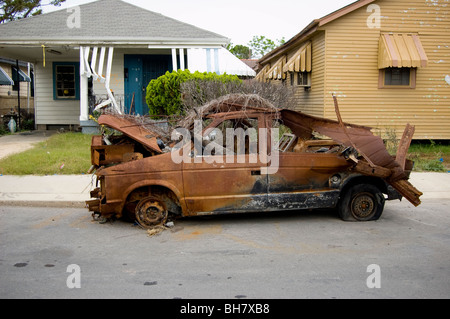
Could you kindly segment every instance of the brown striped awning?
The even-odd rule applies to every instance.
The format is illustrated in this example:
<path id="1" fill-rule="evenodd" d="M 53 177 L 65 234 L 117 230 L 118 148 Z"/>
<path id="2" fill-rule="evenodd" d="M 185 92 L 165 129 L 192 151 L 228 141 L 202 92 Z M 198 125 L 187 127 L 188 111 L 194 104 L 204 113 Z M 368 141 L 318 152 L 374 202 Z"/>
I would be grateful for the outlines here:
<path id="1" fill-rule="evenodd" d="M 258 72 L 255 78 L 257 81 L 264 82 L 266 81 L 266 74 L 270 68 L 271 68 L 269 63 L 268 63 Z"/>
<path id="2" fill-rule="evenodd" d="M 382 33 L 379 40 L 378 68 L 381 69 L 391 67 L 405 67 L 409 68 L 426 67 L 428 62 L 427 56 L 424 50 L 418 34 L 402 33 Z"/>
<path id="3" fill-rule="evenodd" d="M 303 44 L 296 52 L 288 61 L 284 66 L 283 72 L 311 72 L 311 60 L 312 62 L 311 53 L 311 42 L 307 41 L 309 42 Z"/>
<path id="4" fill-rule="evenodd" d="M 286 78 L 286 74 L 283 72 L 283 68 L 286 62 L 286 56 L 282 56 L 267 72 L 266 74 L 266 78 L 272 80 L 281 80 Z"/>

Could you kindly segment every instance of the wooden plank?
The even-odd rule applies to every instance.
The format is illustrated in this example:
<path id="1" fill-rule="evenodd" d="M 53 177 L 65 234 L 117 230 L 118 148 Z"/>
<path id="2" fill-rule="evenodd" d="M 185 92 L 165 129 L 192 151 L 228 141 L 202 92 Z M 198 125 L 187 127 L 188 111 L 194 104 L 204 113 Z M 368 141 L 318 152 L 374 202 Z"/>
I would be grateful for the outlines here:
<path id="1" fill-rule="evenodd" d="M 396 160 L 397 162 L 403 170 L 405 169 L 405 165 L 407 153 L 413 136 L 414 135 L 415 127 L 411 125 L 408 123 L 405 128 L 404 132 L 399 144 L 396 156 Z"/>
<path id="2" fill-rule="evenodd" d="M 383 167 L 377 166 L 371 167 L 367 162 L 363 161 L 358 161 L 357 165 L 352 169 L 364 175 L 379 177 L 385 179 L 389 177 L 392 173 L 393 172 L 389 169 Z"/>
<path id="3" fill-rule="evenodd" d="M 415 206 L 419 206 L 421 202 L 419 198 L 419 197 L 424 194 L 418 190 L 411 184 L 406 180 L 404 179 L 393 182 L 390 182 L 390 185 L 396 189 L 399 193 Z"/>

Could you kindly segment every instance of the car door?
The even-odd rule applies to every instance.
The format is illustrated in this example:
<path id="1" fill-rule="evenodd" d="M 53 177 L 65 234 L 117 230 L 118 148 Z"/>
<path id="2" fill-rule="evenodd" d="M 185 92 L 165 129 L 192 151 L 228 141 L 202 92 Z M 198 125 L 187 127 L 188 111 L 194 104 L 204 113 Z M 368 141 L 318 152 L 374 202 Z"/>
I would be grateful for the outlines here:
<path id="1" fill-rule="evenodd" d="M 247 145 L 244 152 L 236 148 L 239 140 L 239 134 L 232 138 L 233 142 L 229 139 L 232 130 L 227 130 L 228 134 L 222 134 L 223 139 L 214 141 L 219 147 L 211 147 L 211 144 L 206 143 L 201 150 L 193 150 L 189 159 L 183 163 L 183 181 L 186 204 L 190 215 L 213 214 L 236 212 L 265 210 L 267 203 L 267 174 L 263 174 L 266 164 L 262 163 L 257 153 Z M 208 127 L 202 132 L 206 135 L 214 129 L 222 128 L 235 129 L 236 123 L 239 123 L 239 118 L 233 118 L 216 121 L 213 127 Z M 255 129 L 251 132 L 246 131 L 244 137 L 250 142 L 250 134 L 255 134 Z M 226 147 L 221 152 L 217 151 L 221 144 Z"/>
<path id="2" fill-rule="evenodd" d="M 345 170 L 350 165 L 343 157 L 338 155 L 335 142 L 318 140 L 314 141 L 301 141 L 293 134 L 287 134 L 293 143 L 285 149 L 279 149 L 278 158 L 278 170 L 273 174 L 268 175 L 268 206 L 273 210 L 308 209 L 330 207 L 334 207 L 339 197 L 339 190 L 329 186 L 329 179 L 334 175 Z"/>

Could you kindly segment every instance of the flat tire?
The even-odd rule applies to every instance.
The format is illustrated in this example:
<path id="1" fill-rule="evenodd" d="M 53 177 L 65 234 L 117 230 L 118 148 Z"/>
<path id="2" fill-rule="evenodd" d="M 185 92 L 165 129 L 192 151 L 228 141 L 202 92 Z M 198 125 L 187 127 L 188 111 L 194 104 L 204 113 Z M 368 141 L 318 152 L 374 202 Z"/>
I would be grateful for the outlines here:
<path id="1" fill-rule="evenodd" d="M 339 216 L 346 221 L 363 221 L 378 220 L 381 216 L 384 209 L 385 199 L 383 194 L 376 186 L 369 184 L 359 184 L 352 186 L 346 191 L 338 205 Z"/>

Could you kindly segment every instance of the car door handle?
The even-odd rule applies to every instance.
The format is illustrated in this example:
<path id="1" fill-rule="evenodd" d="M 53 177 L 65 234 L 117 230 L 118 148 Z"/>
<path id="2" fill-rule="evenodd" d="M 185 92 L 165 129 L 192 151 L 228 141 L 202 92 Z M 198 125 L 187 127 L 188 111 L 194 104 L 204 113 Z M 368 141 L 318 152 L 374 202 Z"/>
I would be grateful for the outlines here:
<path id="1" fill-rule="evenodd" d="M 252 170 L 251 173 L 252 177 L 253 176 L 261 175 L 261 170 Z"/>

